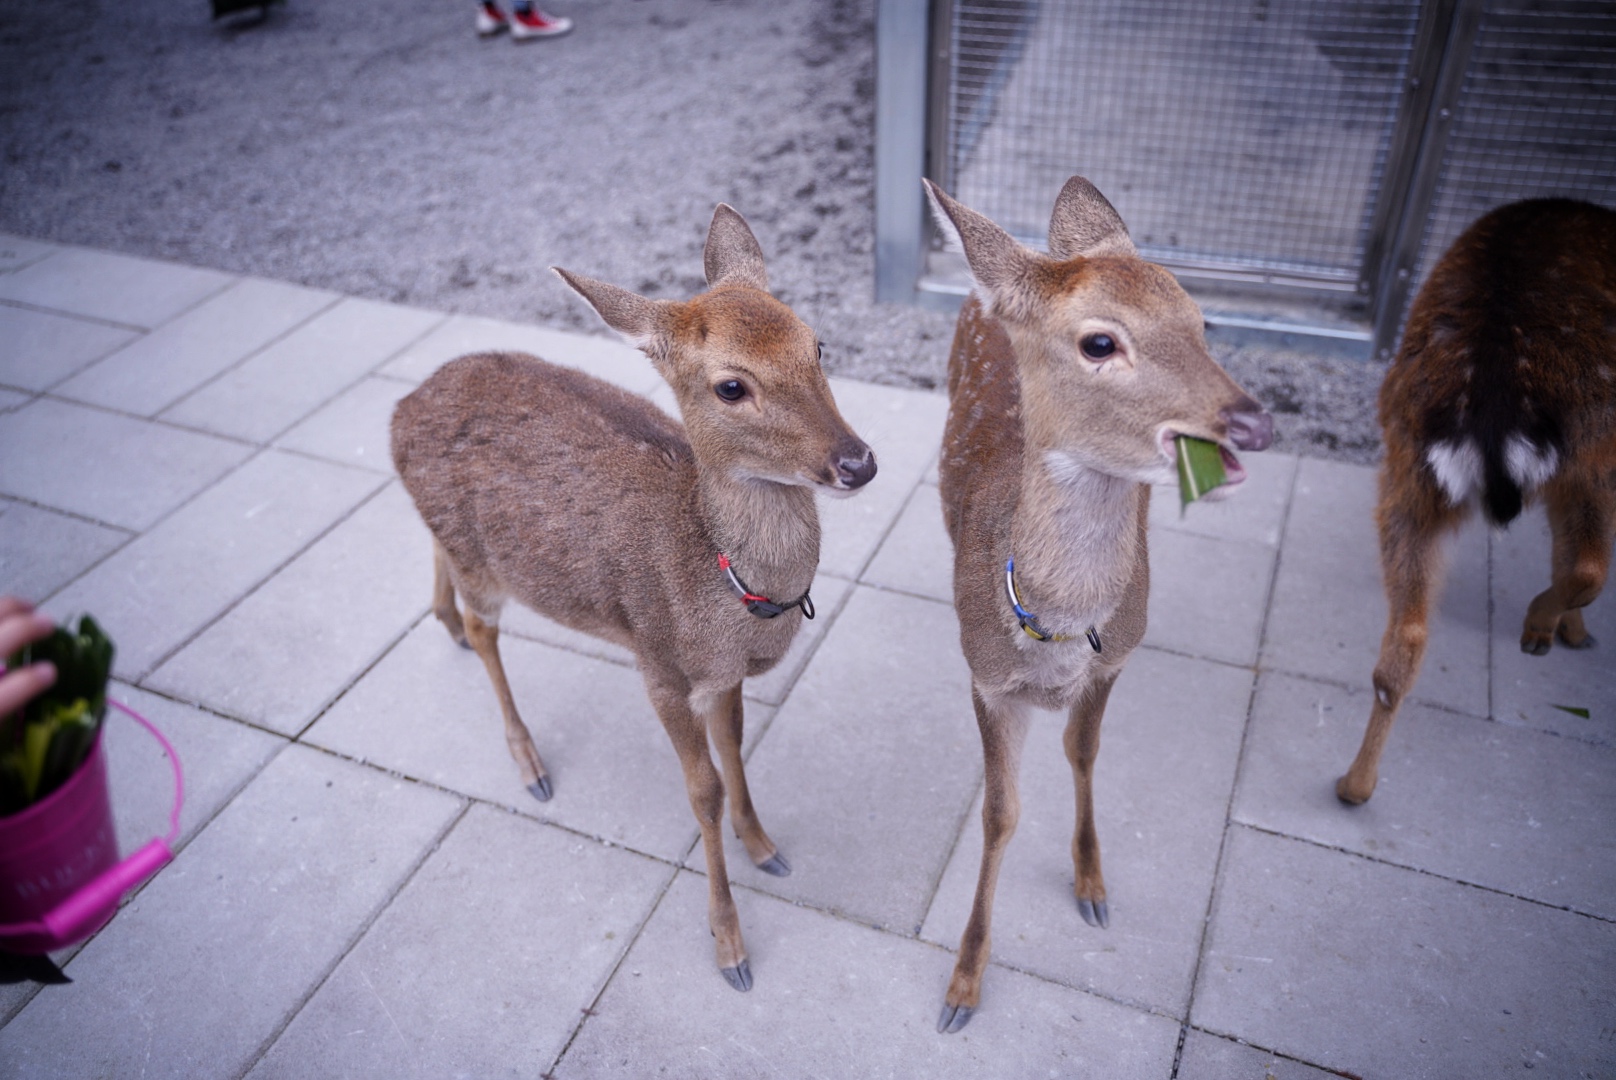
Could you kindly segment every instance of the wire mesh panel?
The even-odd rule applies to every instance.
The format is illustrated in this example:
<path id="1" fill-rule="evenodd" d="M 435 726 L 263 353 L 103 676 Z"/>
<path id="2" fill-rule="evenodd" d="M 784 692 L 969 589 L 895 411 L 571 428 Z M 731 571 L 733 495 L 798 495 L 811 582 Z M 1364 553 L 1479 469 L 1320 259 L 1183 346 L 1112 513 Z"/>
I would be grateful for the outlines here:
<path id="1" fill-rule="evenodd" d="M 959 196 L 1027 241 L 1041 243 L 1054 196 L 1070 174 L 1085 174 L 1116 204 L 1147 256 L 1177 267 L 1281 275 L 1354 289 L 1360 277 L 1368 223 L 1413 46 L 1418 12 L 1417 0 L 1095 0 L 1091 2 L 952 0 L 949 20 L 946 152 L 942 170 Z"/>
<path id="2" fill-rule="evenodd" d="M 1501 204 L 1528 197 L 1567 196 L 1616 206 L 1616 5 L 1608 0 L 1487 0 L 1468 62 L 1444 157 L 1436 198 L 1427 223 L 1417 279 L 1422 280 L 1434 262 L 1470 222 Z"/>

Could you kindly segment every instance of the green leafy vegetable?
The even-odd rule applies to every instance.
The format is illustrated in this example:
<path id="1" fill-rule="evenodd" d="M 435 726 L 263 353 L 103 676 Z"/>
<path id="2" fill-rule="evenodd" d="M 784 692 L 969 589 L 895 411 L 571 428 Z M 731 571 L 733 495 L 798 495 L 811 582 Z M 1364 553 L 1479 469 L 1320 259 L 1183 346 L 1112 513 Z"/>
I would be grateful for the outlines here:
<path id="1" fill-rule="evenodd" d="M 1214 488 L 1226 482 L 1227 476 L 1220 449 L 1216 443 L 1186 436 L 1179 436 L 1175 438 L 1182 509 Z"/>
<path id="2" fill-rule="evenodd" d="M 111 669 L 115 646 L 90 615 L 82 616 L 76 632 L 59 626 L 46 638 L 23 648 L 6 660 L 6 668 L 17 668 L 48 659 L 59 673 L 55 684 L 8 717 L 0 718 L 0 816 L 14 814 L 51 794 L 70 778 L 87 757 L 106 711 L 106 686 Z"/>
<path id="3" fill-rule="evenodd" d="M 1589 719 L 1591 715 L 1588 708 L 1583 707 L 1560 705 L 1552 705 L 1552 707 L 1572 715 L 1585 719 Z"/>

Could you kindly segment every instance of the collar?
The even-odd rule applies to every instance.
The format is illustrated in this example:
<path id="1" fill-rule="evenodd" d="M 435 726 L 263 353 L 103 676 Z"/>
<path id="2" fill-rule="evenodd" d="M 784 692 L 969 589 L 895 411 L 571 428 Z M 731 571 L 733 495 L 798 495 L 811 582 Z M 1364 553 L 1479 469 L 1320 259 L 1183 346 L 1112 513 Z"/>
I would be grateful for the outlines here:
<path id="1" fill-rule="evenodd" d="M 718 553 L 718 564 L 725 574 L 731 590 L 742 602 L 750 613 L 762 619 L 772 619 L 793 607 L 800 607 L 805 618 L 811 620 L 815 617 L 815 610 L 807 590 L 798 598 L 787 602 L 775 602 L 759 594 L 752 593 L 734 571 L 729 560 L 723 553 Z"/>
<path id="2" fill-rule="evenodd" d="M 1059 642 L 1073 640 L 1072 636 L 1060 634 L 1052 634 L 1043 628 L 1034 615 L 1022 606 L 1014 575 L 1014 561 L 1013 556 L 1008 559 L 1005 572 L 1005 578 L 1007 594 L 1021 629 L 1035 640 L 1049 642 Z M 1095 627 L 1091 625 L 1086 631 L 1085 635 L 1094 652 L 1101 653 L 1101 642 Z"/>

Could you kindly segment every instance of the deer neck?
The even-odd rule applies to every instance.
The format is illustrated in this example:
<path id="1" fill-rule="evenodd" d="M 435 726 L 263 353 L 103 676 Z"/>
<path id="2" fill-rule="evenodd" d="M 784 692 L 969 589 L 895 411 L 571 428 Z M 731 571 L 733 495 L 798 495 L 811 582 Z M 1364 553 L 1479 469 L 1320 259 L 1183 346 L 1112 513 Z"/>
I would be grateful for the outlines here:
<path id="1" fill-rule="evenodd" d="M 1076 634 L 1089 624 L 1102 624 L 1119 603 L 1140 557 L 1138 538 L 1138 484 L 1082 464 L 1040 433 L 1036 422 L 1026 424 L 1019 499 L 1011 522 L 1010 539 L 1017 580 L 1026 602 L 1048 626 Z"/>
<path id="2" fill-rule="evenodd" d="M 751 590 L 770 597 L 793 598 L 809 590 L 819 559 L 820 529 L 813 492 L 807 488 L 751 478 L 739 478 L 702 471 L 698 481 L 699 513 L 715 546 L 726 555 Z"/>

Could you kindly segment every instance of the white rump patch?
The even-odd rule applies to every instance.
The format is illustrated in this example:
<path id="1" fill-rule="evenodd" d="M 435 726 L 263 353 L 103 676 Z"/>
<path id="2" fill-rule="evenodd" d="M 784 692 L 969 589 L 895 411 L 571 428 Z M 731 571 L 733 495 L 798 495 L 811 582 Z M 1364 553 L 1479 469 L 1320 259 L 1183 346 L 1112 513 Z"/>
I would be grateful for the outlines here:
<path id="1" fill-rule="evenodd" d="M 1558 456 L 1552 446 L 1539 450 L 1525 436 L 1513 435 L 1507 440 L 1505 458 L 1507 471 L 1523 490 L 1535 488 L 1553 478 L 1559 465 Z"/>
<path id="2" fill-rule="evenodd" d="M 1475 442 L 1466 440 L 1434 443 L 1427 451 L 1426 459 L 1441 486 L 1454 505 L 1462 505 L 1481 490 L 1483 477 L 1482 459 Z"/>

